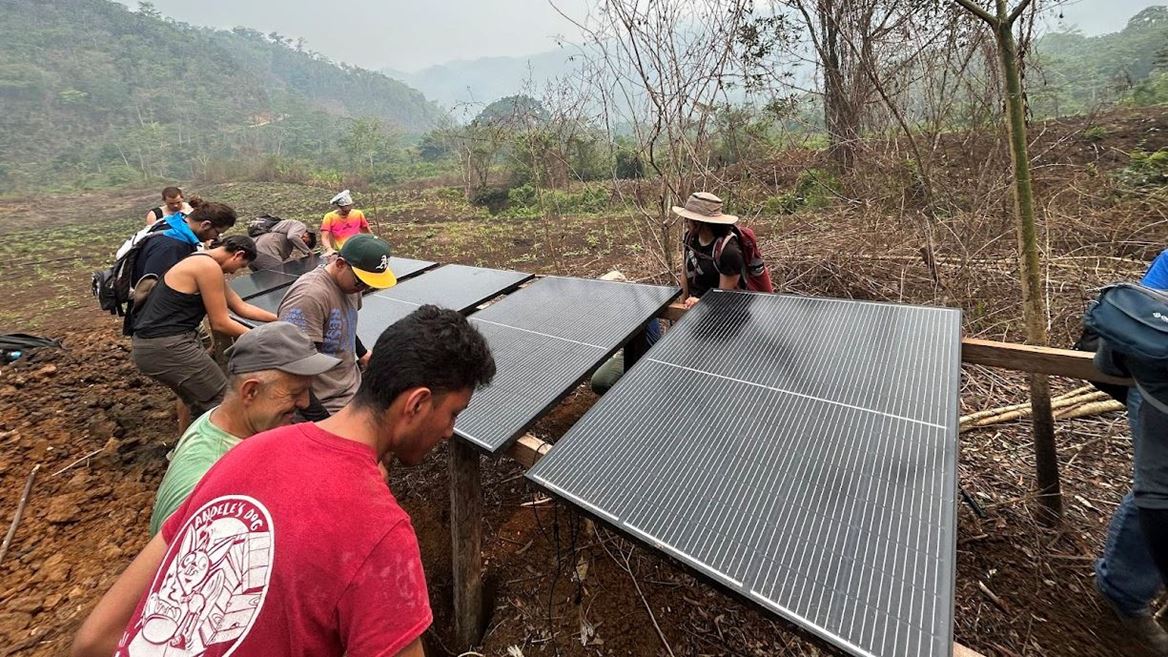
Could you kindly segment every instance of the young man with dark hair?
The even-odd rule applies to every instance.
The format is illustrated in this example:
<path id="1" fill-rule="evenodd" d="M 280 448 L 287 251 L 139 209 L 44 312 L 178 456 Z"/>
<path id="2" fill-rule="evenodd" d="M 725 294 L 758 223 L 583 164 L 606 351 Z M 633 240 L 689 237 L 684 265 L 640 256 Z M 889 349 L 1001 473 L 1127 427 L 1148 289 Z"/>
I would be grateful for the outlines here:
<path id="1" fill-rule="evenodd" d="M 423 654 L 420 637 L 432 620 L 417 540 L 409 518 L 385 485 L 378 464 L 392 456 L 406 465 L 419 463 L 436 444 L 452 435 L 456 415 L 467 406 L 474 390 L 492 380 L 496 368 L 485 339 L 456 311 L 424 306 L 384 331 L 375 347 L 368 374 L 352 402 L 326 421 L 291 425 L 254 436 L 231 450 L 208 471 L 189 497 L 114 584 L 80 628 L 72 646 L 73 657 L 114 655 L 136 657 L 173 651 L 194 655 L 276 656 L 297 655 L 366 657 Z"/>
<path id="2" fill-rule="evenodd" d="M 182 190 L 174 186 L 169 186 L 163 189 L 161 193 L 163 204 L 152 209 L 146 214 L 146 226 L 151 225 L 158 221 L 175 214 L 180 213 L 188 214 L 193 211 L 193 207 L 189 204 L 185 202 Z"/>
<path id="3" fill-rule="evenodd" d="M 137 258 L 132 276 L 133 286 L 132 302 L 140 304 L 149 294 L 157 280 L 179 261 L 197 250 L 200 244 L 214 240 L 235 225 L 237 218 L 234 209 L 222 203 L 204 202 L 198 199 L 192 199 L 196 205 L 190 214 L 172 216 L 168 221 L 168 226 L 159 236 L 153 237 L 146 242 Z M 130 318 L 133 312 L 127 312 L 127 329 L 132 325 Z"/>
<path id="4" fill-rule="evenodd" d="M 346 405 L 356 392 L 361 381 L 361 368 L 368 363 L 369 353 L 357 336 L 357 320 L 363 292 L 368 289 L 385 289 L 395 284 L 396 280 L 389 266 L 391 251 L 389 244 L 371 235 L 359 234 L 350 238 L 328 264 L 302 275 L 292 284 L 280 303 L 277 314 L 280 319 L 294 324 L 307 334 L 321 352 L 339 358 L 341 365 L 315 379 L 313 386 L 314 404 L 301 414 L 308 420 L 319 420 Z"/>

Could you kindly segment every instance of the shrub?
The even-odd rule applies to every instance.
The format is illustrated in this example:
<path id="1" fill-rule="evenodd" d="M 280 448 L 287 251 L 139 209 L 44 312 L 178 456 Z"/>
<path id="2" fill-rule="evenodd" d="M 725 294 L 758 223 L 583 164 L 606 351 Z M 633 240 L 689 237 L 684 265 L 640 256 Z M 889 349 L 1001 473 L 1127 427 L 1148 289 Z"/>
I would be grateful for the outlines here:
<path id="1" fill-rule="evenodd" d="M 1093 143 L 1101 141 L 1108 136 L 1108 131 L 1103 126 L 1092 126 L 1083 131 L 1082 136 L 1085 140 Z"/>
<path id="2" fill-rule="evenodd" d="M 1153 191 L 1168 185 L 1168 147 L 1152 152 L 1148 152 L 1140 148 L 1130 153 L 1131 163 L 1117 174 L 1122 186 L 1138 191 Z"/>

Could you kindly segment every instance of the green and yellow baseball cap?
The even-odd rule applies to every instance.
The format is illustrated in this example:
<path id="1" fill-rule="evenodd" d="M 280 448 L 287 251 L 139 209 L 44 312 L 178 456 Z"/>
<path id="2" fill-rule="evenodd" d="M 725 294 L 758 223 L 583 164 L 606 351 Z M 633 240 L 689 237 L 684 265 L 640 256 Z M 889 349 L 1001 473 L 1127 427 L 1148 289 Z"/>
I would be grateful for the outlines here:
<path id="1" fill-rule="evenodd" d="M 357 278 L 372 288 L 379 289 L 390 288 L 396 284 L 396 278 L 390 267 L 391 247 L 386 241 L 369 234 L 361 233 L 350 237 L 344 243 L 339 252 L 340 257 L 351 266 Z"/>

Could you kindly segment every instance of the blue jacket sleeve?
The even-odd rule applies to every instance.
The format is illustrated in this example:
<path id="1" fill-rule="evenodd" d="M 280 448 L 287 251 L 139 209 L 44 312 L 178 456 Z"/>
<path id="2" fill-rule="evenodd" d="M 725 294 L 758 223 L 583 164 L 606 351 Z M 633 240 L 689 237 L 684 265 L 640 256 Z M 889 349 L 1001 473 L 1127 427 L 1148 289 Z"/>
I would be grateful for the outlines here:
<path id="1" fill-rule="evenodd" d="M 1141 281 L 1141 285 L 1157 289 L 1168 289 L 1168 250 L 1165 250 L 1156 257 Z"/>

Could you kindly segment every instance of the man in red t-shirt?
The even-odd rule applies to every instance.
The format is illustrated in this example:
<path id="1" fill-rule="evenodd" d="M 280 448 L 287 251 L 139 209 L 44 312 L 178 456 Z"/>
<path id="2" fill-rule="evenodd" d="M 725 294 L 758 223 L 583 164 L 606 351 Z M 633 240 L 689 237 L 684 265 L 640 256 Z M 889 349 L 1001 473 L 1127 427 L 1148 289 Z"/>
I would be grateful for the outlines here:
<path id="1" fill-rule="evenodd" d="M 419 463 L 434 446 L 452 435 L 455 419 L 477 387 L 490 383 L 496 367 L 484 338 L 457 312 L 425 305 L 381 334 L 358 392 L 348 405 L 323 422 L 293 425 L 258 434 L 229 451 L 206 474 L 187 499 L 108 591 L 77 632 L 72 656 L 276 656 L 295 655 L 367 657 L 423 655 L 420 637 L 432 621 L 418 544 L 410 520 L 384 483 L 378 464 L 391 455 L 406 465 Z"/>

